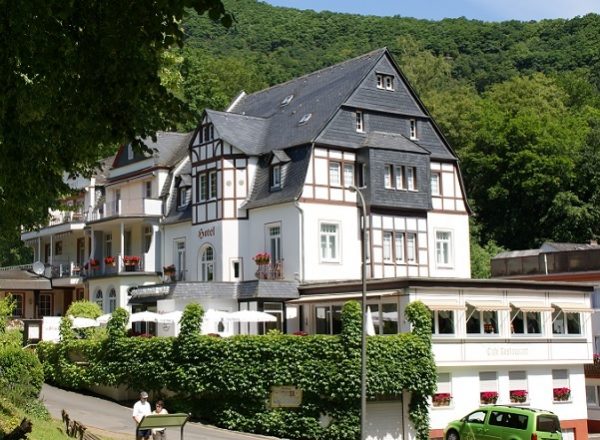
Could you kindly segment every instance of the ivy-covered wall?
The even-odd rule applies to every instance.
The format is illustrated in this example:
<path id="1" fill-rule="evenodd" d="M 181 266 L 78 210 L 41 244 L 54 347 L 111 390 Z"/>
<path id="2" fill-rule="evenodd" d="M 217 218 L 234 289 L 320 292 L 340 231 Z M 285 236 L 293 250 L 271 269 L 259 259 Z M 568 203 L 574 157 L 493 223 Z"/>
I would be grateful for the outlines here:
<path id="1" fill-rule="evenodd" d="M 177 395 L 168 399 L 168 410 L 191 412 L 201 420 L 226 428 L 294 439 L 314 439 L 349 440 L 359 438 L 361 313 L 359 303 L 347 302 L 342 311 L 343 334 L 335 336 L 318 335 L 302 336 L 275 334 L 260 336 L 237 336 L 223 339 L 199 334 L 203 312 L 199 304 L 188 305 L 183 315 L 180 335 L 176 338 L 129 338 L 125 336 L 126 310 L 117 309 L 108 325 L 107 338 L 103 340 L 79 340 L 72 338 L 67 319 L 61 329 L 62 342 L 58 344 L 43 343 L 38 346 L 38 353 L 43 363 L 46 380 L 67 388 L 77 389 L 90 385 L 113 385 L 125 384 L 133 389 L 159 392 L 166 387 Z M 403 391 L 410 392 L 409 416 L 415 427 L 419 440 L 427 440 L 429 431 L 428 398 L 436 388 L 435 366 L 431 350 L 430 314 L 422 303 L 416 301 L 407 307 L 405 315 L 414 328 L 411 333 L 382 337 L 368 337 L 368 398 L 401 398 Z M 290 409 L 270 409 L 268 403 L 270 390 L 273 385 L 293 385 L 303 390 L 302 407 Z M 321 414 L 329 415 L 333 420 L 325 428 L 318 423 Z M 82 357 L 86 362 L 74 362 L 75 354 Z"/>

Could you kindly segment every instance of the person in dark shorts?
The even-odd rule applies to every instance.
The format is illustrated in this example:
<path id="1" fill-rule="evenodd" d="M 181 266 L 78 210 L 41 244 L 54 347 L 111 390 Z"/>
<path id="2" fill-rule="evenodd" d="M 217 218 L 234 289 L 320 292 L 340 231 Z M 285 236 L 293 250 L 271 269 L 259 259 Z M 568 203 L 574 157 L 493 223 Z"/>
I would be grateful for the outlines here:
<path id="1" fill-rule="evenodd" d="M 148 401 L 148 394 L 144 391 L 140 391 L 140 400 L 134 404 L 132 416 L 136 424 L 140 423 L 144 416 L 149 415 L 152 413 L 151 407 Z M 137 433 L 137 440 L 149 440 L 152 431 L 151 429 L 146 429 L 144 430 L 139 430 Z"/>

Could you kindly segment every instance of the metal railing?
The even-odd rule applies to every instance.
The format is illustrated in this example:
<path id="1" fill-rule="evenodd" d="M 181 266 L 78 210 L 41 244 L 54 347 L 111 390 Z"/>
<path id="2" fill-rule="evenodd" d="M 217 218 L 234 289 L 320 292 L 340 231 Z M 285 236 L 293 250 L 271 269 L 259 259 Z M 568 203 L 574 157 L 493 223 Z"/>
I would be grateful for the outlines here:
<path id="1" fill-rule="evenodd" d="M 261 264 L 257 265 L 257 270 L 254 275 L 259 279 L 276 280 L 283 279 L 283 260 L 275 262 L 266 264 Z"/>

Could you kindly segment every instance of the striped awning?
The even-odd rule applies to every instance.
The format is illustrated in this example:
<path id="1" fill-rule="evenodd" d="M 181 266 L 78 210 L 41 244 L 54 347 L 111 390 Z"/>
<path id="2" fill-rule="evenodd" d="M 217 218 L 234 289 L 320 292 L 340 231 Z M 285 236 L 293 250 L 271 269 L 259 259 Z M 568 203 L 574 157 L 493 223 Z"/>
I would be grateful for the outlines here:
<path id="1" fill-rule="evenodd" d="M 553 312 L 554 308 L 541 303 L 533 302 L 511 302 L 512 306 L 524 312 Z"/>
<path id="2" fill-rule="evenodd" d="M 557 308 L 561 309 L 565 313 L 591 313 L 595 310 L 585 304 L 575 303 L 553 303 L 552 305 Z"/>
<path id="3" fill-rule="evenodd" d="M 509 306 L 500 302 L 484 301 L 467 301 L 467 303 L 478 311 L 482 312 L 485 311 L 493 311 L 510 310 Z"/>

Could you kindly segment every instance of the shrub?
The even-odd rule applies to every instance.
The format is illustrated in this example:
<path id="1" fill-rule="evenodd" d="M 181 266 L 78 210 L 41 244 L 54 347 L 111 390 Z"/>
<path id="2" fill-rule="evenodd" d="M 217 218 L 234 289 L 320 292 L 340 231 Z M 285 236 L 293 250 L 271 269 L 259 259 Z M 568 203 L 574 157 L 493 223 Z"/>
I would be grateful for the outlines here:
<path id="1" fill-rule="evenodd" d="M 95 319 L 102 315 L 102 311 L 100 307 L 97 303 L 85 300 L 73 301 L 67 310 L 66 315 L 67 316 L 71 315 L 77 317 L 84 317 L 88 318 Z"/>
<path id="2" fill-rule="evenodd" d="M 0 350 L 0 396 L 4 397 L 18 407 L 23 409 L 27 409 L 31 402 L 37 401 L 44 379 L 42 365 L 38 359 L 34 352 L 17 347 L 8 347 Z"/>

